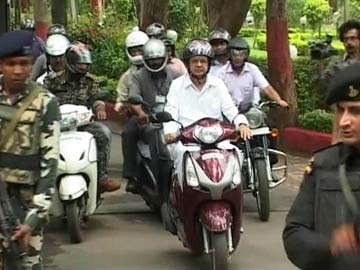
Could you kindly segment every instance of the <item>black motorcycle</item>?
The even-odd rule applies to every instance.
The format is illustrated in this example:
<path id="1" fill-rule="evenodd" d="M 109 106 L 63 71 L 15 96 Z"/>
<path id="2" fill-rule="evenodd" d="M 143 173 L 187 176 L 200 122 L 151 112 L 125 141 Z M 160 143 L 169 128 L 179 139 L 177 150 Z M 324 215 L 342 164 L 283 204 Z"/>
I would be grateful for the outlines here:
<path id="1" fill-rule="evenodd" d="M 239 106 L 239 112 L 245 115 L 249 123 L 249 126 L 252 132 L 252 139 L 241 143 L 238 147 L 244 151 L 244 159 L 242 171 L 245 180 L 243 183 L 244 192 L 252 192 L 252 193 L 256 199 L 259 216 L 262 221 L 268 221 L 270 214 L 270 197 L 269 190 L 278 186 L 286 180 L 287 176 L 287 159 L 285 153 L 271 148 L 271 142 L 277 139 L 278 135 L 278 131 L 269 127 L 266 120 L 266 113 L 262 110 L 266 106 L 278 106 L 278 103 L 270 101 L 266 101 L 257 106 L 250 104 Z"/>

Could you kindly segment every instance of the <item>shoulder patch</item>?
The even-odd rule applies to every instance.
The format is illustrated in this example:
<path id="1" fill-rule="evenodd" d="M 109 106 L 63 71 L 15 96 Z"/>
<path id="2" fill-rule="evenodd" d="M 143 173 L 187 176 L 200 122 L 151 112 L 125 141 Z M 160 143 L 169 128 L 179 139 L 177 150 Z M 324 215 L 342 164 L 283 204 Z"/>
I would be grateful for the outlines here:
<path id="1" fill-rule="evenodd" d="M 307 173 L 308 175 L 312 173 L 313 170 L 314 156 L 313 157 L 312 156 L 308 162 L 308 165 L 306 166 L 304 171 L 306 175 Z"/>

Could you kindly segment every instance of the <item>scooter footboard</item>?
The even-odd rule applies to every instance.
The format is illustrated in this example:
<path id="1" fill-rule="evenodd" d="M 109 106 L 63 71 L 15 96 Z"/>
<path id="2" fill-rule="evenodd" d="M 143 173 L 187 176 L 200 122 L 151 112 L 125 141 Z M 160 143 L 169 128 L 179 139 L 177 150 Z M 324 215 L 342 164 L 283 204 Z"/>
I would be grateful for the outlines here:
<path id="1" fill-rule="evenodd" d="M 217 232 L 226 231 L 231 225 L 232 219 L 232 215 L 231 206 L 227 202 L 221 201 L 211 201 L 213 202 L 208 202 L 203 205 L 200 210 L 200 221 L 203 226 L 209 231 Z"/>
<path id="2" fill-rule="evenodd" d="M 81 175 L 68 175 L 61 177 L 59 184 L 59 196 L 61 200 L 73 200 L 78 198 L 84 194 L 87 190 L 87 184 L 85 178 Z"/>

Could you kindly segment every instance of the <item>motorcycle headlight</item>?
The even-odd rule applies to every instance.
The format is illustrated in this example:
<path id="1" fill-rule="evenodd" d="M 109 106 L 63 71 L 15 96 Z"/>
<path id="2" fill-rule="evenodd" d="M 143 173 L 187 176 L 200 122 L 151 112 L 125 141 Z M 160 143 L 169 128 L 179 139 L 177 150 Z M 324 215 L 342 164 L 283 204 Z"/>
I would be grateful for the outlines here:
<path id="1" fill-rule="evenodd" d="M 254 129 L 260 127 L 263 123 L 264 120 L 263 113 L 262 111 L 256 108 L 251 108 L 245 115 L 249 123 L 249 127 L 252 129 Z"/>
<path id="2" fill-rule="evenodd" d="M 233 184 L 237 186 L 238 185 L 241 183 L 241 170 L 240 163 L 236 157 L 234 161 L 233 178 Z"/>
<path id="3" fill-rule="evenodd" d="M 198 176 L 197 175 L 196 170 L 190 157 L 186 161 L 185 175 L 187 184 L 190 186 L 195 187 L 199 186 Z"/>
<path id="4" fill-rule="evenodd" d="M 223 132 L 223 130 L 221 126 L 219 125 L 212 125 L 214 126 L 207 127 L 203 127 L 199 126 L 195 127 L 194 134 L 197 139 L 206 144 L 210 144 L 214 143 L 222 136 Z"/>

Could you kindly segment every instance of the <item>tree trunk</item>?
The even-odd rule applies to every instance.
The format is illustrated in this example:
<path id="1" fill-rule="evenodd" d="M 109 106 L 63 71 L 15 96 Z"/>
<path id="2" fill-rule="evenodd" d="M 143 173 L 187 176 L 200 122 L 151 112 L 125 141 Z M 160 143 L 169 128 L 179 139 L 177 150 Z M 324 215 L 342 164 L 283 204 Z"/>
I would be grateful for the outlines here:
<path id="1" fill-rule="evenodd" d="M 134 0 L 134 4 L 136 12 L 136 15 L 138 19 L 138 20 L 140 24 L 140 16 L 141 2 L 140 4 L 141 0 Z"/>
<path id="2" fill-rule="evenodd" d="M 140 24 L 140 29 L 144 31 L 149 25 L 155 22 L 161 23 L 162 24 L 166 27 L 168 22 L 168 18 L 169 0 L 140 0 L 140 10 L 139 14 L 140 14 L 139 20 Z"/>
<path id="3" fill-rule="evenodd" d="M 30 5 L 29 0 L 21 0 L 21 4 L 22 12 L 24 13 L 28 13 L 30 8 Z"/>
<path id="4" fill-rule="evenodd" d="M 14 0 L 15 20 L 15 25 L 16 27 L 20 27 L 22 23 L 21 18 L 21 4 L 20 0 Z"/>
<path id="5" fill-rule="evenodd" d="M 212 30 L 220 27 L 225 29 L 229 32 L 231 36 L 236 36 L 241 28 L 248 12 L 250 8 L 251 0 L 204 0 L 207 7 L 207 11 L 208 23 L 209 29 Z"/>
<path id="6" fill-rule="evenodd" d="M 34 15 L 36 31 L 37 36 L 38 36 L 44 40 L 46 39 L 46 35 L 48 27 L 49 17 L 48 11 L 47 0 L 34 0 L 33 3 L 34 11 Z"/>
<path id="7" fill-rule="evenodd" d="M 105 5 L 105 0 L 91 0 L 91 7 L 96 13 L 97 11 L 98 17 L 98 22 L 99 24 L 103 24 L 103 20 Z"/>
<path id="8" fill-rule="evenodd" d="M 329 4 L 332 9 L 332 12 L 336 12 L 338 9 L 338 2 L 337 4 L 338 0 L 329 0 Z"/>
<path id="9" fill-rule="evenodd" d="M 65 26 L 66 28 L 67 26 L 67 0 L 51 0 L 51 7 L 52 23 L 55 24 L 60 24 Z"/>
<path id="10" fill-rule="evenodd" d="M 295 126 L 297 122 L 297 98 L 294 80 L 294 74 L 292 64 L 290 57 L 288 37 L 288 28 L 286 16 L 286 0 L 267 0 L 266 10 L 267 18 L 266 27 L 267 25 L 267 43 L 268 63 L 270 82 L 271 84 L 281 97 L 289 103 L 290 109 L 286 110 L 282 108 L 276 109 L 274 113 L 275 117 L 274 119 L 278 128 L 282 130 L 286 127 L 291 126 Z"/>

